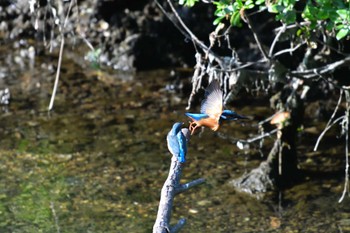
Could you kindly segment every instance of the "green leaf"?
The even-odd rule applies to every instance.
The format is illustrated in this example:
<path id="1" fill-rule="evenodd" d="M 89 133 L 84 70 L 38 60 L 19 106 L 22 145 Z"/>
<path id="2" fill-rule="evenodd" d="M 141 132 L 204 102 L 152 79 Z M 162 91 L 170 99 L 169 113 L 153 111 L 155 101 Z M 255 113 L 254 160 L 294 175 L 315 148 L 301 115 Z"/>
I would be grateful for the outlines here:
<path id="1" fill-rule="evenodd" d="M 340 24 L 336 26 L 337 31 L 338 30 L 340 30 L 346 27 L 345 26 L 344 24 Z"/>
<path id="2" fill-rule="evenodd" d="M 336 11 L 340 17 L 341 18 L 344 20 L 349 20 L 349 11 L 346 9 L 341 9 Z"/>
<path id="3" fill-rule="evenodd" d="M 289 0 L 282 0 L 282 4 L 285 6 L 288 6 L 290 4 Z"/>
<path id="4" fill-rule="evenodd" d="M 348 28 L 344 28 L 342 29 L 337 33 L 336 38 L 338 40 L 340 40 L 345 37 L 349 34 L 349 30 Z"/>
<path id="5" fill-rule="evenodd" d="M 247 6 L 255 3 L 251 0 L 247 0 L 245 3 L 246 7 Z"/>
<path id="6" fill-rule="evenodd" d="M 227 14 L 222 10 L 219 10 L 219 9 L 215 11 L 214 15 L 219 17 L 223 17 Z"/>
<path id="7" fill-rule="evenodd" d="M 328 19 L 329 15 L 327 10 L 324 10 L 322 9 L 318 12 L 317 17 L 318 18 L 323 20 Z"/>
<path id="8" fill-rule="evenodd" d="M 304 19 L 315 20 L 315 18 L 318 13 L 319 9 L 313 6 L 306 6 L 302 15 Z"/>
<path id="9" fill-rule="evenodd" d="M 252 4 L 247 5 L 246 3 L 245 8 L 246 9 L 251 9 L 255 7 L 255 6 L 256 5 Z"/>
<path id="10" fill-rule="evenodd" d="M 281 7 L 282 6 L 275 4 L 268 6 L 268 11 L 271 13 L 279 13 L 279 10 Z"/>
<path id="11" fill-rule="evenodd" d="M 213 25 L 217 25 L 221 22 L 224 17 L 225 16 L 221 16 L 221 17 L 216 18 L 213 23 Z"/>
<path id="12" fill-rule="evenodd" d="M 239 12 L 234 12 L 231 17 L 230 20 L 231 25 L 238 26 L 236 27 L 241 27 L 242 25 L 241 21 L 240 14 Z"/>
<path id="13" fill-rule="evenodd" d="M 182 5 L 184 5 L 188 7 L 192 7 L 196 4 L 195 3 L 199 1 L 200 0 L 179 0 L 179 4 Z"/>
<path id="14" fill-rule="evenodd" d="M 303 33 L 303 30 L 301 28 L 297 30 L 296 34 L 299 38 Z"/>
<path id="15" fill-rule="evenodd" d="M 256 0 L 255 4 L 258 5 L 262 5 L 260 4 L 265 3 L 265 0 Z"/>
<path id="16" fill-rule="evenodd" d="M 296 13 L 293 11 L 289 11 L 285 14 L 284 21 L 288 24 L 290 24 L 295 22 L 296 20 Z"/>
<path id="17" fill-rule="evenodd" d="M 243 7 L 243 4 L 242 0 L 236 0 L 236 3 L 238 3 L 238 7 L 241 8 Z"/>
<path id="18" fill-rule="evenodd" d="M 334 23 L 330 21 L 326 24 L 326 30 L 328 31 L 332 31 L 332 30 L 334 27 Z"/>

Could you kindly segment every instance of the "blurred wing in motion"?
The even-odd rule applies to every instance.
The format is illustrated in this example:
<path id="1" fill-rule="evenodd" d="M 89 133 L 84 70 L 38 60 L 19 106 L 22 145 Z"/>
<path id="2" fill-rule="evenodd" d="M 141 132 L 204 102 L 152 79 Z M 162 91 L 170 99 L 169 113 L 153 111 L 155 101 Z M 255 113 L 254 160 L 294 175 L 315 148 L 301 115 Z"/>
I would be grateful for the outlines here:
<path id="1" fill-rule="evenodd" d="M 201 108 L 201 112 L 202 114 L 206 114 L 211 118 L 213 118 L 218 121 L 223 110 L 223 94 L 220 88 L 219 82 L 217 80 L 213 80 L 206 89 L 205 94 L 205 98 L 202 102 Z"/>

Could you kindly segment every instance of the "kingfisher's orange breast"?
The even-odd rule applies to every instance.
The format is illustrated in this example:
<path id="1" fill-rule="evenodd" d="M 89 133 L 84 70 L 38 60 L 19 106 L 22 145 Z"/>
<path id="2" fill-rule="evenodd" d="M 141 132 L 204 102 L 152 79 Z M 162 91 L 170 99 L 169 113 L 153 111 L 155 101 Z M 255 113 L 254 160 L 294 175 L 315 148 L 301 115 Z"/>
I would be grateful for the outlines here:
<path id="1" fill-rule="evenodd" d="M 210 118 L 205 118 L 198 121 L 195 121 L 198 126 L 204 126 L 208 127 L 214 131 L 215 131 L 219 128 L 219 124 L 218 120 L 208 117 Z"/>

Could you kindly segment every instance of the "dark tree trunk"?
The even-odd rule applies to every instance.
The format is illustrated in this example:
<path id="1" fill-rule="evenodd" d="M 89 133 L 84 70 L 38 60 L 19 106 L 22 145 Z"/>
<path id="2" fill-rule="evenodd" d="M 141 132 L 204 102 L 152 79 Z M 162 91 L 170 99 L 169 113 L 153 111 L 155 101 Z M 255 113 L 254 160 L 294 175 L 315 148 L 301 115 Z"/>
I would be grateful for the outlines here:
<path id="1" fill-rule="evenodd" d="M 278 100 L 285 103 L 283 109 L 290 112 L 290 119 L 286 122 L 278 126 L 277 138 L 268 156 L 267 160 L 261 163 L 258 168 L 254 169 L 250 172 L 230 182 L 237 190 L 255 195 L 258 199 L 265 192 L 269 190 L 282 189 L 292 184 L 300 178 L 298 169 L 296 145 L 298 129 L 301 124 L 303 117 L 303 105 L 302 101 L 296 93 L 289 90 L 290 93 L 285 101 L 282 100 L 281 94 L 278 94 Z"/>

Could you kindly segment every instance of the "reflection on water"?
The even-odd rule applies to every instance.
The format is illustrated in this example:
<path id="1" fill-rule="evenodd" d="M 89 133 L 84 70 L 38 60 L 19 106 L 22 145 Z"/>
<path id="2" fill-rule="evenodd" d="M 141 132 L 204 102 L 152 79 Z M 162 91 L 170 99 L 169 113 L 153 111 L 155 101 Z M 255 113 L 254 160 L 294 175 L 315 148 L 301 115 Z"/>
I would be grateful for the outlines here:
<path id="1" fill-rule="evenodd" d="M 165 136 L 175 121 L 188 121 L 183 113 L 187 103 L 187 94 L 168 90 L 175 78 L 170 78 L 169 71 L 153 71 L 122 78 L 117 75 L 86 70 L 68 62 L 64 66 L 53 113 L 46 112 L 52 87 L 52 71 L 41 67 L 30 71 L 19 71 L 0 83 L 6 87 L 10 87 L 11 101 L 9 106 L 4 107 L 0 117 L 0 136 L 1 140 L 0 163 L 0 232 L 150 232 L 156 216 L 160 191 L 167 174 L 171 158 L 166 148 Z M 176 197 L 174 205 L 173 218 L 174 223 L 180 217 L 187 217 L 188 223 L 182 232 L 344 232 L 350 230 L 350 212 L 348 200 L 341 204 L 336 203 L 342 191 L 343 165 L 341 151 L 330 155 L 311 153 L 308 145 L 301 145 L 301 168 L 307 168 L 307 180 L 282 193 L 269 195 L 261 202 L 236 192 L 226 184 L 230 180 L 257 166 L 262 159 L 256 150 L 248 154 L 238 150 L 235 145 L 209 130 L 205 130 L 202 134 L 192 137 L 189 148 L 188 160 L 184 169 L 183 182 L 202 177 L 207 179 L 206 183 Z M 236 138 L 245 138 L 256 131 L 248 124 L 242 125 L 231 122 L 219 129 L 224 134 Z M 247 106 L 238 111 L 245 115 L 259 115 L 263 117 L 271 113 L 269 109 Z M 176 81 L 190 85 L 186 77 Z M 318 133 L 308 136 L 316 138 Z"/>

